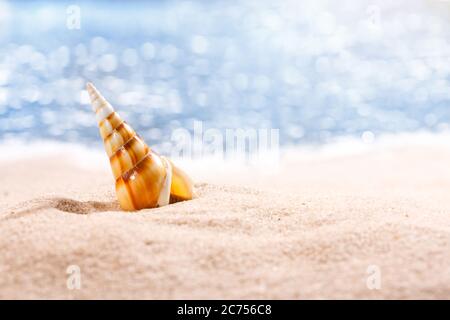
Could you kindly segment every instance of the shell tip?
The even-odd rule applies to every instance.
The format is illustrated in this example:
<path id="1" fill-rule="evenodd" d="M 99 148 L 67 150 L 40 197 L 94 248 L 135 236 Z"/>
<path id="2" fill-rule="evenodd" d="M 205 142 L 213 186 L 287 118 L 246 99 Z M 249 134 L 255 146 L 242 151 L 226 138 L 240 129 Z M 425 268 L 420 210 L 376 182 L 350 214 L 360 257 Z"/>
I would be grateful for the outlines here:
<path id="1" fill-rule="evenodd" d="M 86 85 L 87 90 L 93 90 L 95 88 L 92 82 L 87 82 Z"/>

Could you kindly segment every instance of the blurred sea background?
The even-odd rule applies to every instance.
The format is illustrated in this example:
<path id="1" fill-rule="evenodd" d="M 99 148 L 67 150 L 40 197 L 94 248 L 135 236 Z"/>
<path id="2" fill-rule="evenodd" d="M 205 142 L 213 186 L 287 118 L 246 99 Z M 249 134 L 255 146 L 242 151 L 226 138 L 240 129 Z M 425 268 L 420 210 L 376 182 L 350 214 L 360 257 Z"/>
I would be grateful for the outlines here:
<path id="1" fill-rule="evenodd" d="M 193 130 L 194 120 L 202 121 L 205 129 L 248 128 L 279 128 L 281 146 L 302 145 L 322 145 L 343 137 L 355 137 L 369 142 L 384 134 L 448 131 L 450 119 L 450 0 L 342 1 L 299 0 L 151 1 L 0 1 L 0 140 L 42 141 L 51 140 L 94 146 L 102 145 L 84 86 L 87 81 L 92 81 L 117 110 L 148 143 L 162 152 L 171 148 L 171 133 L 178 128 Z M 73 26 L 73 17 L 80 12 L 79 28 Z"/>

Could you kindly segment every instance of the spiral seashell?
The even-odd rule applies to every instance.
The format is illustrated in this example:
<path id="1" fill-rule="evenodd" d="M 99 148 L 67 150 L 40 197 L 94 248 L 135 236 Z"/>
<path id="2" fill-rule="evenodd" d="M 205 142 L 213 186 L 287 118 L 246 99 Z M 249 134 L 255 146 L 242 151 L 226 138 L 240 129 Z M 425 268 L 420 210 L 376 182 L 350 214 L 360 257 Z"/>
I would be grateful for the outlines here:
<path id="1" fill-rule="evenodd" d="M 91 83 L 87 83 L 87 88 L 93 109 L 96 115 L 100 133 L 103 140 L 106 152 L 109 158 L 114 178 L 117 197 L 122 209 L 128 211 L 163 206 L 174 202 L 192 199 L 194 195 L 193 184 L 187 174 L 177 167 L 168 159 L 154 152 L 119 115 L 114 109 Z"/>

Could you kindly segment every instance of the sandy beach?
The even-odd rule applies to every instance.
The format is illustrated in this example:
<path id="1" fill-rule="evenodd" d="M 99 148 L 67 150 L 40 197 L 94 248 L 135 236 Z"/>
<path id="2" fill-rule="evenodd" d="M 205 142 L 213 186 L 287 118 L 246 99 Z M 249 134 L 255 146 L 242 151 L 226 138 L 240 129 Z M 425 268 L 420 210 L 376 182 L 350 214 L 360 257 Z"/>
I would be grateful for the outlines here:
<path id="1" fill-rule="evenodd" d="M 52 152 L 2 155 L 0 163 L 0 298 L 85 299 L 99 298 L 176 299 L 243 299 L 390 298 L 450 298 L 450 148 L 442 144 L 401 144 L 364 146 L 358 152 L 342 153 L 314 151 L 309 153 L 292 150 L 283 152 L 278 168 L 271 170 L 235 166 L 203 165 L 200 160 L 188 162 L 187 169 L 195 179 L 199 197 L 194 200 L 132 213 L 120 212 L 113 189 L 113 179 L 105 156 L 82 158 L 75 149 Z M 67 287 L 67 268 L 72 265 L 79 266 L 81 273 L 81 288 L 72 290 Z M 379 269 L 380 288 L 371 290 L 366 285 L 374 266 Z"/>

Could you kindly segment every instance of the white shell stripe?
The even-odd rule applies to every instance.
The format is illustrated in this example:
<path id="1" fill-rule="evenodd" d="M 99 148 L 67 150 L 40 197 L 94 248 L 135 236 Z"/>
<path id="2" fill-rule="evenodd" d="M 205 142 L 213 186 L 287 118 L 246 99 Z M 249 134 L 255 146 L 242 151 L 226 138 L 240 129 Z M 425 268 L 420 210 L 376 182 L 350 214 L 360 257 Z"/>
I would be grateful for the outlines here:
<path id="1" fill-rule="evenodd" d="M 99 123 L 110 115 L 110 114 L 114 112 L 114 110 L 112 107 L 109 103 L 105 103 L 101 109 L 97 110 L 96 116 Z"/>
<path id="2" fill-rule="evenodd" d="M 105 102 L 100 100 L 101 99 L 95 98 L 97 99 L 93 100 L 91 104 L 92 104 L 92 108 L 95 113 Z"/>
<path id="3" fill-rule="evenodd" d="M 166 166 L 166 170 L 167 174 L 157 202 L 158 206 L 164 206 L 169 204 L 170 198 L 170 193 L 172 177 L 172 168 L 170 162 L 166 158 L 161 156 L 161 159 L 165 162 Z"/>

